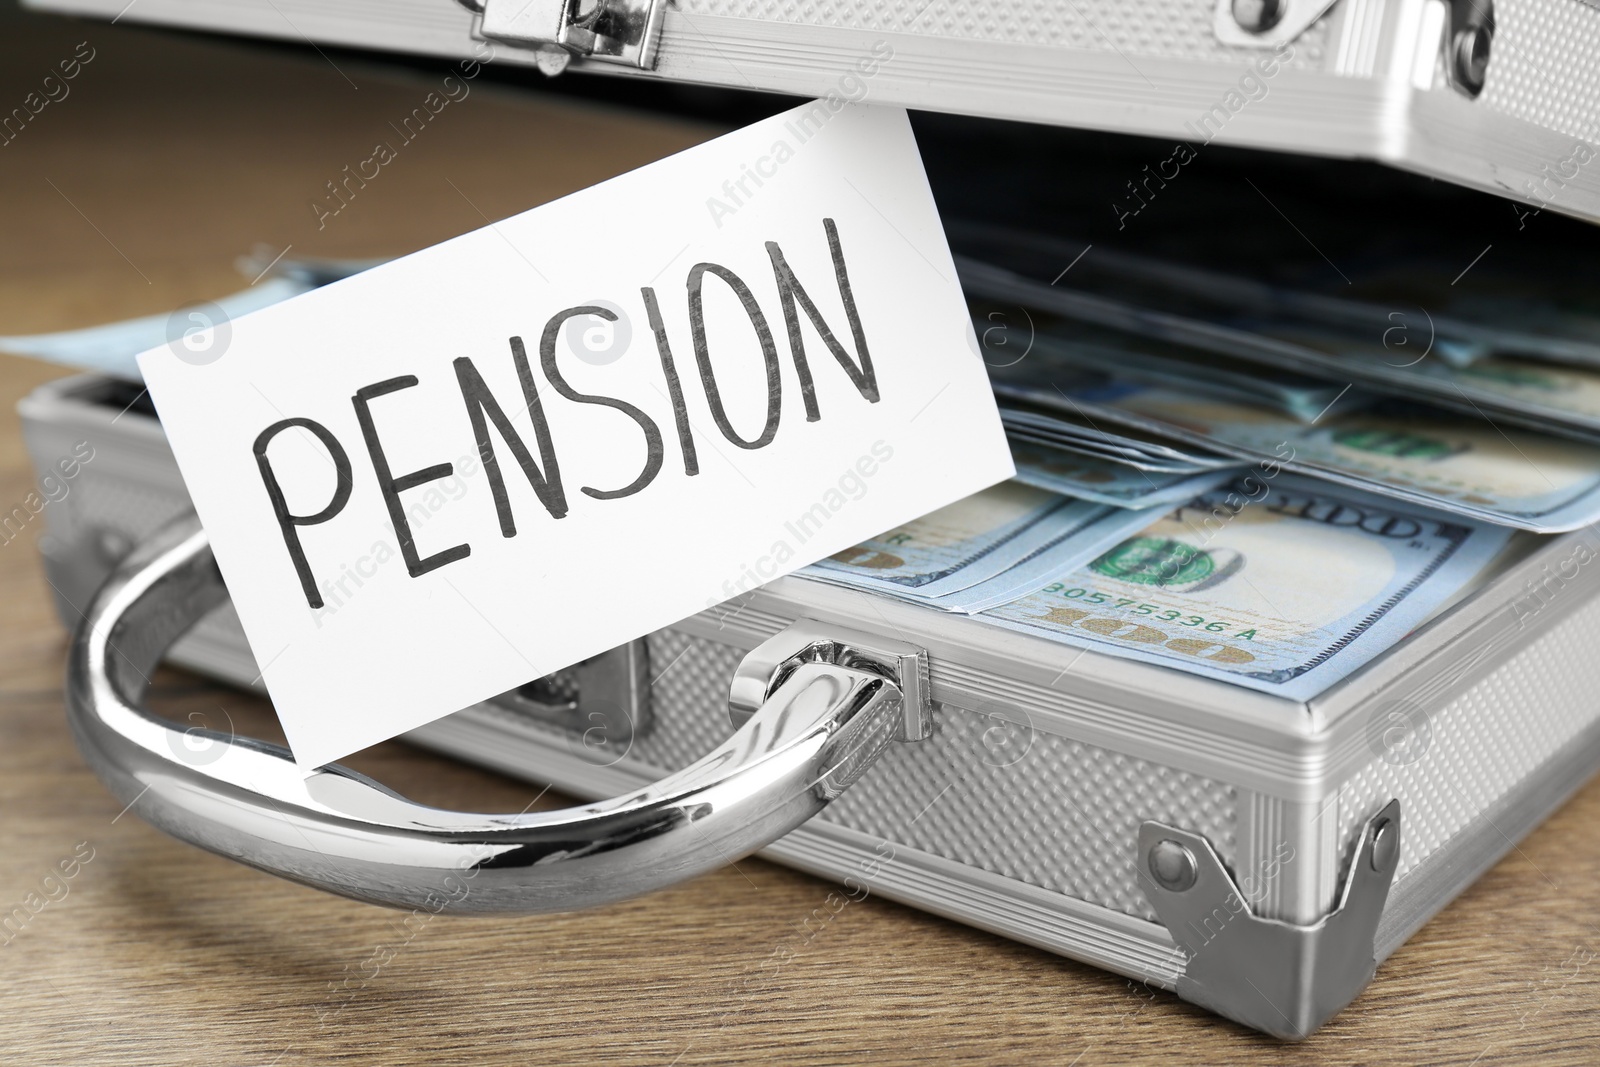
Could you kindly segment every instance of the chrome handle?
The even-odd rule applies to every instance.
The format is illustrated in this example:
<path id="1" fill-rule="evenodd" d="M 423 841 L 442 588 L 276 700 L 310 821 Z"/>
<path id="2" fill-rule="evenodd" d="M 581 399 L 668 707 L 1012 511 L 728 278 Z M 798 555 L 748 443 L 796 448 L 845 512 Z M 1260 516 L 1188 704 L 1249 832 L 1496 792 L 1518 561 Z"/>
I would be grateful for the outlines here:
<path id="1" fill-rule="evenodd" d="M 909 685 L 919 704 L 926 704 L 925 657 L 913 646 L 866 637 L 881 653 L 858 649 L 836 635 L 833 658 L 820 654 L 815 624 L 799 624 L 754 651 L 740 671 L 747 692 L 752 671 L 766 671 L 771 683 L 755 714 L 730 738 L 695 764 L 631 795 L 567 810 L 509 815 L 460 813 L 419 805 L 346 768 L 331 764 L 305 777 L 282 746 L 210 733 L 206 761 L 185 760 L 196 733 L 159 718 L 141 706 L 150 673 L 170 644 L 227 595 L 204 532 L 192 516 L 165 529 L 131 554 L 101 588 L 72 642 L 66 685 L 69 721 L 84 759 L 114 794 L 148 821 L 179 839 L 287 879 L 372 903 L 468 913 L 566 911 L 621 900 L 695 876 L 756 850 L 809 819 L 852 784 L 892 739 L 920 736 L 906 724 L 926 721 L 926 707 L 903 709 L 905 665 L 918 675 Z M 789 644 L 806 651 L 771 668 L 772 649 Z"/>

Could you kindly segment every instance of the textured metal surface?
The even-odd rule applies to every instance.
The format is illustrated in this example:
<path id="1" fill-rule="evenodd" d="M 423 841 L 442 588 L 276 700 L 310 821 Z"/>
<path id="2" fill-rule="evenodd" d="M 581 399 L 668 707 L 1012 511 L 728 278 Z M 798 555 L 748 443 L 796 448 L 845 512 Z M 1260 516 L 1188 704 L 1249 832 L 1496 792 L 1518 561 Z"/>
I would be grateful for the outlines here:
<path id="1" fill-rule="evenodd" d="M 865 778 L 821 816 L 821 820 L 1131 915 L 1155 918 L 1136 882 L 1134 865 L 1138 825 L 1148 817 L 1184 826 L 1206 836 L 1228 864 L 1236 857 L 1237 793 L 1225 784 L 1033 730 L 1024 718 L 998 705 L 975 711 L 940 704 L 935 711 L 935 734 L 922 744 L 892 747 Z M 657 726 L 634 744 L 628 759 L 663 773 L 687 764 L 717 743 L 731 729 L 723 712 L 728 682 L 742 654 L 736 649 L 666 629 L 648 638 L 657 676 L 651 691 Z"/>
<path id="2" fill-rule="evenodd" d="M 1600 102 L 1600 9 L 1575 0 L 1502 0 L 1494 5 L 1496 28 L 1486 85 L 1476 105 L 1593 142 L 1600 138 L 1597 110 Z"/>
<path id="3" fill-rule="evenodd" d="M 1033 732 L 1027 752 L 1011 764 L 1011 743 L 995 745 L 995 732 L 1010 736 L 1011 730 L 984 715 L 943 705 L 936 714 L 936 735 L 919 749 L 890 752 L 839 808 L 829 812 L 829 821 L 1127 914 L 1154 919 L 1135 875 L 1137 827 L 1145 817 L 1189 826 L 1212 842 L 1226 863 L 1236 857 L 1236 793 L 1230 786 L 1047 734 Z"/>
<path id="4" fill-rule="evenodd" d="M 651 732 L 636 740 L 628 758 L 661 770 L 674 769 L 698 758 L 733 730 L 726 713 L 727 689 L 743 653 L 728 646 L 694 640 L 670 629 L 651 634 L 648 640 L 652 672 L 651 700 L 656 722 Z"/>
<path id="5" fill-rule="evenodd" d="M 1595 83 L 1596 12 L 1578 0 L 1507 0 L 1494 6 L 1499 25 L 1484 95 L 1472 101 L 1441 78 L 1441 0 L 1341 0 L 1295 40 L 1288 68 L 1246 106 L 1230 107 L 1262 50 L 1219 43 L 1212 21 L 1214 0 L 1015 0 L 890 0 L 678 0 L 665 11 L 656 75 L 675 80 L 814 96 L 842 93 L 856 99 L 862 85 L 844 81 L 859 59 L 887 44 L 894 60 L 879 65 L 868 90 L 873 101 L 947 112 L 1189 140 L 1197 117 L 1221 105 L 1233 116 L 1217 137 L 1223 143 L 1283 151 L 1371 159 L 1505 196 L 1553 198 L 1555 210 L 1600 219 L 1600 172 L 1565 163 L 1600 99 Z M 37 6 L 61 12 L 461 58 L 472 49 L 470 13 L 446 0 L 142 0 L 130 10 L 123 0 L 32 0 Z M 495 61 L 534 64 L 549 53 L 505 47 Z M 1547 182 L 1538 195 L 1527 192 L 1529 182 Z M 1557 181 L 1545 179 L 1545 165 L 1561 174 Z"/>
<path id="6" fill-rule="evenodd" d="M 144 481 L 129 478 L 127 471 L 91 465 L 82 470 L 75 492 L 64 501 L 71 524 L 83 529 L 115 530 L 133 541 L 141 540 L 192 506 L 183 491 L 172 492 L 157 488 Z M 62 532 L 69 536 L 73 532 L 70 527 Z"/>
<path id="7" fill-rule="evenodd" d="M 1210 0 L 1079 0 L 1070 4 L 1054 0 L 887 0 L 678 0 L 677 10 L 683 14 L 743 18 L 816 27 L 980 40 L 1029 46 L 1237 63 L 1247 62 L 1257 54 L 1254 50 L 1223 46 L 1212 32 L 1213 6 Z M 1327 33 L 1325 19 L 1313 25 L 1298 41 L 1291 66 L 1319 68 Z"/>
<path id="8" fill-rule="evenodd" d="M 1397 750 L 1380 754 L 1346 782 L 1340 797 L 1340 840 L 1348 840 L 1377 805 L 1398 796 L 1405 810 L 1406 827 L 1397 882 L 1453 838 L 1593 723 L 1596 694 L 1600 694 L 1600 658 L 1593 653 L 1600 640 L 1600 601 L 1592 601 L 1437 713 L 1419 714 L 1411 724 L 1412 738 Z M 1507 707 L 1525 708 L 1536 713 L 1507 716 Z"/>

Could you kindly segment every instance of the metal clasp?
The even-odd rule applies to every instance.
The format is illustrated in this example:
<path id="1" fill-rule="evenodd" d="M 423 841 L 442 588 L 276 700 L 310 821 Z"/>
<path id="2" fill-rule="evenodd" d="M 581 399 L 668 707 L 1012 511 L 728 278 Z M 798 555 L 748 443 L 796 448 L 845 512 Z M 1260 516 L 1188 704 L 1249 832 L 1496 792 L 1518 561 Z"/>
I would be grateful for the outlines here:
<path id="1" fill-rule="evenodd" d="M 898 686 L 902 699 L 901 719 L 893 739 L 903 741 L 923 740 L 932 734 L 932 708 L 927 651 L 913 644 L 801 618 L 748 653 L 738 666 L 730 686 L 729 718 L 735 728 L 741 728 L 802 663 L 823 663 L 860 670 L 886 678 Z"/>
<path id="2" fill-rule="evenodd" d="M 559 73 L 573 57 L 648 69 L 654 69 L 665 0 L 458 0 L 479 15 L 474 33 L 486 39 L 537 49 L 539 68 L 547 74 Z"/>
<path id="3" fill-rule="evenodd" d="M 583 736 L 586 743 L 614 751 L 627 751 L 634 738 L 645 735 L 651 726 L 649 658 L 646 642 L 641 638 L 584 661 L 567 670 L 538 679 L 490 699 L 488 703 Z"/>

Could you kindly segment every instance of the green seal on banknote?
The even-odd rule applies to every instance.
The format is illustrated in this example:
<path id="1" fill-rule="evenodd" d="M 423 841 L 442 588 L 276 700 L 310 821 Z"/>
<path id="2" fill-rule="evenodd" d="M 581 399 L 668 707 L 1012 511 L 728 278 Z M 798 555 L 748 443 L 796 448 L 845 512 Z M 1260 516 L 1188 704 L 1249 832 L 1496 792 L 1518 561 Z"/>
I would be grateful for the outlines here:
<path id="1" fill-rule="evenodd" d="M 1467 450 L 1467 446 L 1404 431 L 1359 427 L 1332 431 L 1331 436 L 1335 443 L 1354 449 L 1375 454 L 1405 458 L 1431 460 L 1445 459 Z"/>
<path id="2" fill-rule="evenodd" d="M 1175 539 L 1140 536 L 1124 541 L 1092 562 L 1091 569 L 1104 576 L 1138 584 L 1161 586 L 1183 585 L 1204 580 L 1214 572 L 1215 564 L 1210 553 Z"/>

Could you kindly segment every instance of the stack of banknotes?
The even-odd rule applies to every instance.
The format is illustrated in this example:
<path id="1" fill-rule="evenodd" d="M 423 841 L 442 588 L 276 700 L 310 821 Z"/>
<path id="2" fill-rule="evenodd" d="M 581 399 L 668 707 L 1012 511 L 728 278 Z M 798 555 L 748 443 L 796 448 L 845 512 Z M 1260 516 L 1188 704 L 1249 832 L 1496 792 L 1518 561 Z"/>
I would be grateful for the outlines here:
<path id="1" fill-rule="evenodd" d="M 216 325 L 371 268 L 384 260 L 295 258 L 260 247 L 234 261 L 236 268 L 250 282 L 240 290 L 211 302 L 198 303 L 171 313 L 145 316 L 53 333 L 29 335 L 0 335 L 0 352 L 26 356 L 128 381 L 142 381 L 136 358 L 142 352 L 181 340 L 184 331 Z"/>
<path id="2" fill-rule="evenodd" d="M 1195 265 L 1022 232 L 952 224 L 950 232 L 978 341 L 1013 449 L 1017 478 L 808 568 L 810 578 L 898 597 L 1081 648 L 1144 661 L 1294 699 L 1310 699 L 1377 656 L 1481 583 L 1494 566 L 1547 535 L 1600 521 L 1600 299 L 1581 285 L 1509 286 L 1499 299 L 1479 283 L 1472 297 L 1425 272 L 1368 270 L 1342 290 L 1294 289 Z M 1065 538 L 1041 528 L 1048 516 L 1074 527 Z"/>

